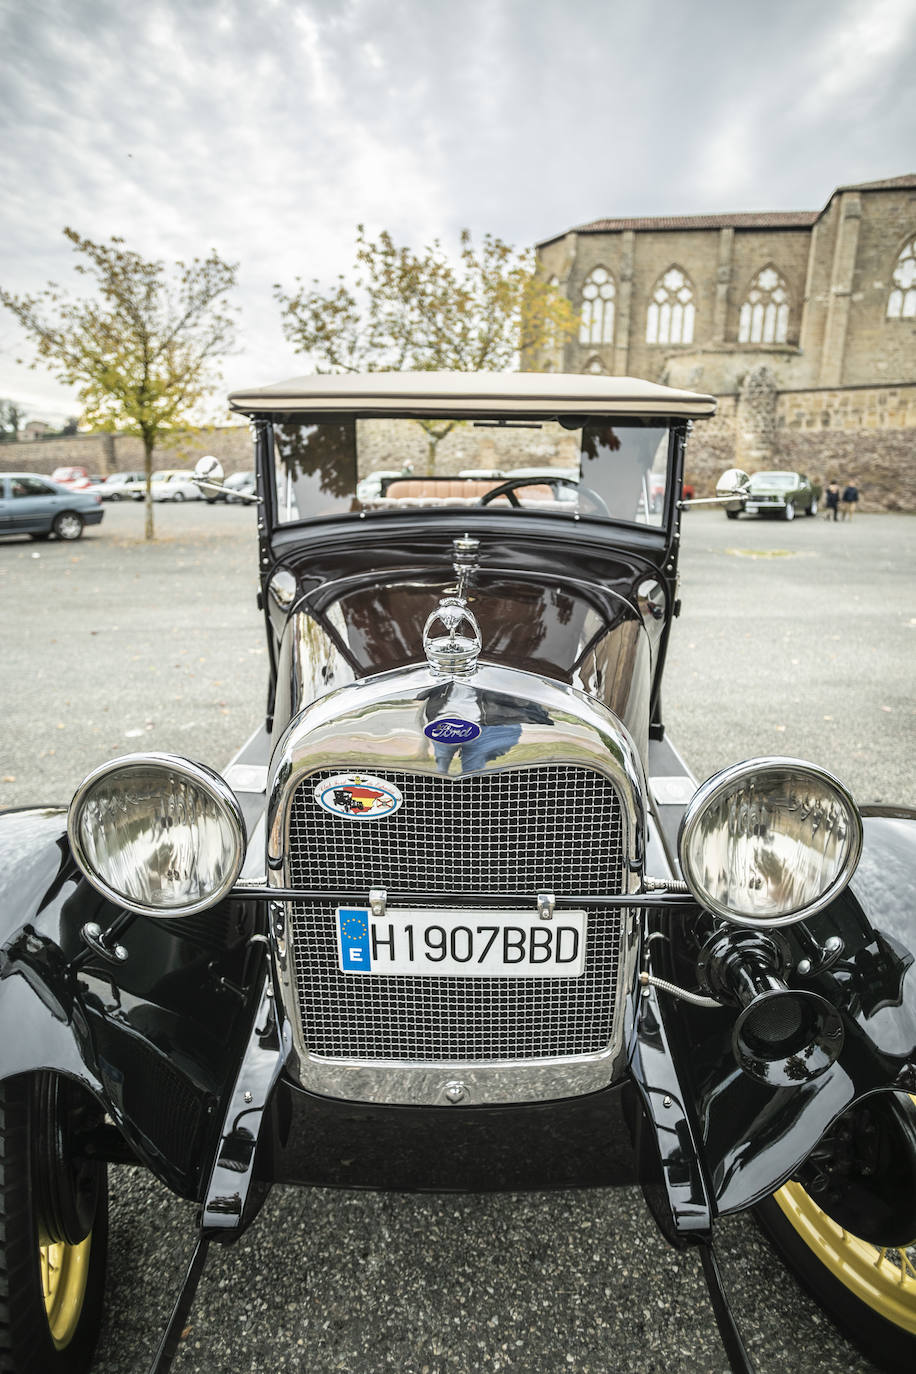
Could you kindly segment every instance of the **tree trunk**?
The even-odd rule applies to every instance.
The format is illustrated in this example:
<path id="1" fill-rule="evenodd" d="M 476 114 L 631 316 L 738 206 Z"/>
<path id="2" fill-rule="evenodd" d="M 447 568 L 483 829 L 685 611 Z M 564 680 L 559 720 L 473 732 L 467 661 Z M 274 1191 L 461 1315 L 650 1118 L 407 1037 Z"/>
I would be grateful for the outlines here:
<path id="1" fill-rule="evenodd" d="M 151 484 L 153 449 L 153 440 L 144 436 L 144 451 L 146 484 L 145 495 L 145 540 L 150 541 L 155 539 L 152 497 L 151 490 Z"/>

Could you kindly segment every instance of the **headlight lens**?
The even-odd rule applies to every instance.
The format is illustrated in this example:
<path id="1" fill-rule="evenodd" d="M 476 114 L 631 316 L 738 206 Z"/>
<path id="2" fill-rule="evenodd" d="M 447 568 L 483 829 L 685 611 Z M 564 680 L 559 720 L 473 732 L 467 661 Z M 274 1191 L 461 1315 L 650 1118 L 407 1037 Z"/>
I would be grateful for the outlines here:
<path id="1" fill-rule="evenodd" d="M 817 767 L 792 759 L 768 758 L 751 760 L 718 773 L 700 787 L 688 807 L 681 826 L 679 850 L 683 876 L 699 902 L 713 912 L 739 924 L 760 927 L 786 925 L 812 915 L 838 896 L 855 871 L 862 845 L 862 821 L 852 797 L 838 780 Z"/>
<path id="2" fill-rule="evenodd" d="M 153 916 L 172 917 L 190 915 L 216 904 L 235 883 L 245 854 L 246 840 L 244 820 L 236 797 L 222 778 L 211 769 L 172 755 L 132 755 L 106 763 L 86 778 L 69 806 L 68 831 L 74 857 L 89 881 L 105 896 L 129 910 Z"/>

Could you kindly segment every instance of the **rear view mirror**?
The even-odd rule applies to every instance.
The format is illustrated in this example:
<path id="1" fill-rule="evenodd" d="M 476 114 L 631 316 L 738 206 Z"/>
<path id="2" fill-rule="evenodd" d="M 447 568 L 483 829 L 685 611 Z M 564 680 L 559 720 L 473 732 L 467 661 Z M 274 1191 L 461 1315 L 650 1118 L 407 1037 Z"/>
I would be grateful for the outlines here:
<path id="1" fill-rule="evenodd" d="M 218 459 L 211 455 L 205 455 L 198 460 L 195 466 L 193 479 L 196 484 L 210 487 L 221 488 L 224 482 L 224 469 Z"/>
<path id="2" fill-rule="evenodd" d="M 746 497 L 750 484 L 750 476 L 742 470 L 733 468 L 723 473 L 716 485 L 716 492 L 719 497 L 737 496 Z"/>

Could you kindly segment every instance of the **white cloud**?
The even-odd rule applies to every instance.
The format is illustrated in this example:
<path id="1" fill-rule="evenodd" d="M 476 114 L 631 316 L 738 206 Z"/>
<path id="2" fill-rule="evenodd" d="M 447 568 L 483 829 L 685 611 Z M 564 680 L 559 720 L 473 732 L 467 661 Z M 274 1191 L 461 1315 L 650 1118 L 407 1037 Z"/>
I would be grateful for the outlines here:
<path id="1" fill-rule="evenodd" d="M 549 0 L 466 0 L 461 6 L 431 5 L 425 0 L 279 0 L 253 7 L 244 0 L 161 0 L 144 10 L 111 0 L 0 0 L 0 46 L 7 61 L 0 93 L 0 183 L 4 188 L 0 281 L 12 291 L 36 291 L 50 278 L 70 282 L 72 255 L 59 230 L 68 222 L 97 240 L 118 233 L 145 256 L 175 259 L 217 250 L 240 263 L 241 353 L 225 362 L 227 384 L 264 380 L 302 368 L 285 345 L 270 287 L 299 275 L 327 280 L 350 265 L 357 221 L 418 245 L 436 236 L 452 244 L 462 224 L 527 244 L 599 215 L 819 207 L 835 185 L 913 170 L 915 0 L 877 0 L 871 7 L 812 0 L 803 5 L 737 7 L 729 0 L 648 0 L 640 6 L 597 0 L 561 7 Z M 0 318 L 0 396 L 27 385 L 11 361 L 22 349 L 13 320 Z M 49 380 L 47 395 L 61 411 L 59 388 Z M 28 374 L 31 395 L 45 374 Z"/>

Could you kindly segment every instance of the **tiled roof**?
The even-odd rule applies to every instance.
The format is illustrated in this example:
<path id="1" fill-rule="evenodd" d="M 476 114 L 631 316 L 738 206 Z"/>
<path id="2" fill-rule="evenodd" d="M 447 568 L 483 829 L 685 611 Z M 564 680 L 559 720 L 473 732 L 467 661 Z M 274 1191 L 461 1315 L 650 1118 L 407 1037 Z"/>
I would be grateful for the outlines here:
<path id="1" fill-rule="evenodd" d="M 824 211 L 801 211 L 797 212 L 772 212 L 617 218 L 604 218 L 580 225 L 569 231 L 582 234 L 633 231 L 648 231 L 705 230 L 731 227 L 737 229 L 801 229 L 811 227 Z M 839 187 L 832 193 L 827 205 L 839 191 L 870 191 L 916 188 L 916 175 L 908 174 L 899 177 Z M 556 234 L 537 245 L 543 247 L 564 235 Z"/>
<path id="2" fill-rule="evenodd" d="M 837 191 L 858 190 L 885 190 L 916 188 L 916 174 L 909 174 L 894 178 L 838 187 Z"/>
<path id="3" fill-rule="evenodd" d="M 629 230 L 701 230 L 728 227 L 753 229 L 809 228 L 818 217 L 819 212 L 774 212 L 718 214 L 601 219 L 576 227 L 572 232 L 583 233 L 610 232 Z"/>

